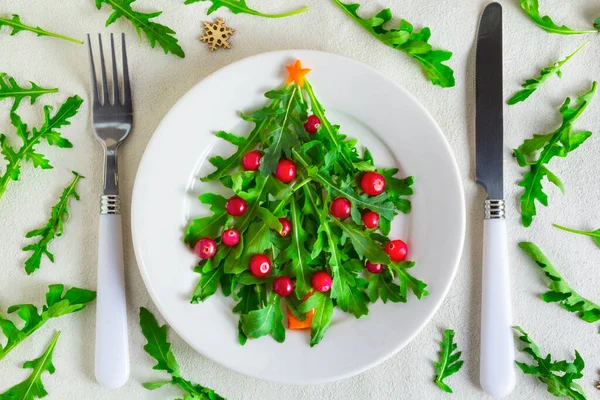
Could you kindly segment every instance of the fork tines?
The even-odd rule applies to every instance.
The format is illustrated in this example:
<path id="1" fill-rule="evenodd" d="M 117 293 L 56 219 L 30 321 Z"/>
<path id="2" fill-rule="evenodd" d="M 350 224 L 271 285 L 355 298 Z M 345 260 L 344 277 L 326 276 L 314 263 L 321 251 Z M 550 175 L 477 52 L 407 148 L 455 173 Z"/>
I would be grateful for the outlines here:
<path id="1" fill-rule="evenodd" d="M 98 34 L 102 84 L 100 88 L 97 81 L 95 65 L 90 34 L 87 35 L 89 47 L 92 82 L 93 85 L 92 90 L 93 104 L 94 108 L 107 106 L 122 107 L 127 111 L 131 111 L 132 107 L 131 92 L 125 42 L 125 35 L 121 33 L 122 41 L 122 74 L 123 78 L 122 82 L 123 93 L 120 97 L 121 88 L 120 90 L 115 52 L 114 37 L 111 32 L 110 36 L 112 60 L 112 99 L 109 95 L 108 83 L 101 34 Z M 103 92 L 101 97 L 100 90 Z"/>

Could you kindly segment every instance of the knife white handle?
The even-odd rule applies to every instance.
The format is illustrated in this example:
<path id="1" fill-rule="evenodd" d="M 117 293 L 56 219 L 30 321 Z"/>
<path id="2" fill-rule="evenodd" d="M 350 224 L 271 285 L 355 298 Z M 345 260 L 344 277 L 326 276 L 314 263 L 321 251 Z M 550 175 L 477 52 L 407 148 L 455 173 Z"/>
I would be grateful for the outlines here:
<path id="1" fill-rule="evenodd" d="M 502 397 L 508 395 L 513 389 L 515 385 L 514 352 L 514 338 L 511 326 L 512 322 L 507 251 L 507 242 L 506 223 L 502 204 L 502 219 L 484 219 L 483 256 L 482 309 L 481 332 L 480 383 L 485 392 L 495 397 Z"/>
<path id="2" fill-rule="evenodd" d="M 95 356 L 95 375 L 98 382 L 108 388 L 117 388 L 122 386 L 127 382 L 130 372 L 125 286 L 121 218 L 121 214 L 101 214 L 99 224 L 98 276 L 97 289 L 96 339 Z"/>

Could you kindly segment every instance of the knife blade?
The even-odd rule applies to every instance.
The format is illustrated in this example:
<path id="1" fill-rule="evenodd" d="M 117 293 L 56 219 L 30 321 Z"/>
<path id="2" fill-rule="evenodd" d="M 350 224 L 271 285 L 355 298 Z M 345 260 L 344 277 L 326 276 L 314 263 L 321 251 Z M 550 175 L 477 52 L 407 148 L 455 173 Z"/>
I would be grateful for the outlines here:
<path id="1" fill-rule="evenodd" d="M 481 19 L 478 34 L 476 56 L 476 180 L 487 192 L 489 199 L 503 199 L 503 82 L 502 55 L 502 9 L 499 3 L 492 3 L 486 7 Z"/>
<path id="2" fill-rule="evenodd" d="M 514 355 L 514 339 L 511 327 L 512 323 L 510 293 L 510 282 L 508 270 L 507 242 L 503 185 L 503 104 L 502 45 L 502 7 L 497 3 L 491 3 L 484 9 L 478 30 L 476 59 L 476 180 L 487 192 L 488 197 L 485 203 L 483 242 L 480 368 L 480 385 L 487 393 L 495 397 L 503 397 L 510 393 L 515 386 Z"/>

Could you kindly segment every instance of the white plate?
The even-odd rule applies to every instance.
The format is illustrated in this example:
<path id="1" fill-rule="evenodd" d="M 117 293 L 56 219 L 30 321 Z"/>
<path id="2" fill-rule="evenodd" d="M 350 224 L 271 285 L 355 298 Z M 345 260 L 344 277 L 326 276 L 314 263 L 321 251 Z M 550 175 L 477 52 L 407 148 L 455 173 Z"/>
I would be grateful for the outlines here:
<path id="1" fill-rule="evenodd" d="M 239 61 L 212 74 L 189 91 L 172 109 L 158 127 L 143 156 L 136 179 L 132 203 L 132 228 L 135 251 L 140 271 L 151 297 L 170 326 L 192 347 L 207 357 L 237 372 L 260 379 L 279 382 L 305 384 L 337 380 L 363 372 L 392 356 L 417 335 L 438 309 L 455 276 L 464 240 L 465 210 L 463 191 L 457 166 L 445 137 L 433 119 L 411 95 L 380 73 L 360 63 L 333 54 L 311 51 L 297 50 L 262 54 Z M 182 243 L 183 232 L 189 218 L 208 213 L 196 199 L 199 192 L 216 189 L 197 180 L 213 169 L 206 159 L 211 154 L 228 155 L 232 150 L 213 134 L 220 129 L 246 134 L 253 125 L 242 122 L 237 112 L 257 109 L 265 104 L 264 92 L 281 86 L 285 77 L 284 66 L 300 58 L 304 66 L 313 69 L 308 77 L 330 120 L 342 126 L 342 131 L 370 148 L 379 167 L 400 167 L 402 175 L 412 175 L 416 179 L 412 214 L 394 222 L 392 237 L 400 237 L 409 243 L 409 258 L 418 262 L 412 273 L 429 284 L 430 296 L 419 301 L 411 295 L 407 304 L 371 304 L 369 315 L 360 320 L 337 311 L 333 322 L 323 340 L 314 348 L 309 347 L 309 332 L 288 331 L 285 343 L 279 344 L 269 337 L 249 341 L 244 347 L 237 343 L 237 315 L 232 313 L 232 301 L 223 297 L 220 291 L 204 303 L 191 306 L 189 299 L 199 276 L 191 270 L 197 259 Z"/>

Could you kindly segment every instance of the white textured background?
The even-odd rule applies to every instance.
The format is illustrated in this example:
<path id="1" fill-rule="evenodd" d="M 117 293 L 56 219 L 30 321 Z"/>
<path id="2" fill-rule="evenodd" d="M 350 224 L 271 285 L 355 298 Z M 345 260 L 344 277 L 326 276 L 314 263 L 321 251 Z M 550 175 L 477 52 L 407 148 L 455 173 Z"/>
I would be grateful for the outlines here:
<path id="1" fill-rule="evenodd" d="M 124 221 L 129 218 L 129 199 L 139 159 L 156 126 L 173 104 L 193 85 L 212 72 L 236 60 L 265 51 L 296 48 L 332 51 L 358 60 L 379 69 L 413 93 L 433 115 L 453 147 L 464 179 L 468 213 L 467 237 L 458 275 L 446 301 L 424 331 L 394 358 L 367 372 L 341 382 L 301 387 L 266 383 L 235 374 L 202 357 L 171 333 L 175 353 L 186 377 L 213 388 L 229 399 L 429 399 L 448 398 L 431 381 L 442 329 L 455 328 L 466 366 L 448 381 L 458 399 L 486 399 L 478 384 L 480 268 L 483 202 L 484 194 L 473 182 L 473 46 L 477 22 L 486 0 L 390 1 L 364 1 L 363 16 L 389 5 L 397 17 L 404 17 L 419 27 L 427 23 L 433 30 L 432 44 L 455 52 L 450 64 L 456 72 L 457 87 L 450 89 L 434 88 L 422 75 L 418 66 L 407 57 L 375 41 L 328 0 L 248 0 L 250 5 L 265 11 L 279 11 L 303 5 L 312 6 L 308 13 L 288 19 L 268 20 L 222 10 L 210 17 L 224 17 L 236 30 L 232 50 L 211 53 L 197 40 L 208 4 L 183 5 L 183 0 L 137 0 L 135 7 L 144 11 L 165 10 L 157 21 L 174 28 L 187 56 L 183 60 L 137 41 L 133 28 L 124 20 L 104 29 L 108 9 L 95 10 L 92 0 L 50 2 L 42 0 L 0 0 L 0 15 L 20 14 L 25 22 L 82 39 L 87 32 L 127 32 L 135 102 L 135 129 L 121 151 L 121 191 L 125 198 Z M 511 274 L 515 322 L 525 328 L 546 352 L 570 360 L 576 347 L 586 361 L 585 377 L 580 381 L 589 398 L 600 398 L 595 386 L 600 366 L 600 339 L 597 325 L 587 324 L 553 304 L 545 304 L 537 297 L 544 289 L 544 280 L 539 270 L 515 247 L 519 240 L 533 240 L 543 249 L 565 277 L 583 295 L 599 302 L 600 251 L 590 239 L 553 230 L 550 223 L 559 223 L 583 229 L 599 228 L 600 168 L 600 98 L 595 100 L 577 124 L 577 128 L 594 130 L 595 135 L 566 159 L 553 160 L 550 168 L 565 182 L 566 196 L 548 185 L 550 208 L 542 208 L 531 229 L 521 228 L 517 212 L 520 171 L 509 152 L 532 134 L 553 131 L 559 122 L 557 110 L 565 97 L 587 91 L 593 79 L 600 79 L 600 37 L 549 35 L 534 25 L 512 1 L 504 1 L 505 57 L 505 98 L 509 97 L 523 80 L 538 73 L 540 68 L 567 55 L 588 38 L 593 42 L 564 68 L 564 79 L 554 78 L 525 103 L 505 109 L 506 176 Z M 0 309 L 4 312 L 9 305 L 26 302 L 42 305 L 47 284 L 58 282 L 90 288 L 95 287 L 98 199 L 102 183 L 101 152 L 91 133 L 88 101 L 64 133 L 76 146 L 71 151 L 39 146 L 56 167 L 50 171 L 35 170 L 29 165 L 23 168 L 21 182 L 12 183 L 0 203 Z M 125 234 L 126 268 L 130 319 L 132 378 L 124 388 L 112 391 L 97 385 L 93 376 L 94 306 L 84 312 L 53 320 L 0 363 L 0 393 L 28 375 L 19 365 L 41 354 L 56 329 L 63 332 L 55 353 L 56 375 L 43 377 L 51 399 L 156 399 L 176 397 L 180 392 L 165 388 L 150 393 L 141 387 L 141 382 L 163 377 L 162 372 L 152 371 L 153 361 L 141 350 L 145 341 L 136 322 L 140 305 L 154 309 L 136 267 L 129 234 Z M 43 86 L 60 88 L 60 93 L 43 97 L 34 107 L 24 104 L 19 110 L 31 126 L 38 126 L 41 116 L 40 103 L 57 105 L 73 93 L 88 99 L 89 75 L 86 47 L 49 38 L 36 38 L 26 31 L 10 38 L 4 29 L 0 34 L 0 69 L 21 81 L 32 80 Z M 26 276 L 22 268 L 26 232 L 45 223 L 50 208 L 70 179 L 73 168 L 87 177 L 80 185 L 81 202 L 72 202 L 72 215 L 64 236 L 51 245 L 57 264 L 45 263 L 33 277 Z M 541 9 L 571 27 L 588 28 L 600 12 L 598 0 L 543 0 Z M 547 398 L 545 386 L 518 372 L 518 384 L 510 399 Z M 8 121 L 9 102 L 0 103 L 0 130 L 14 140 L 14 132 Z"/>

